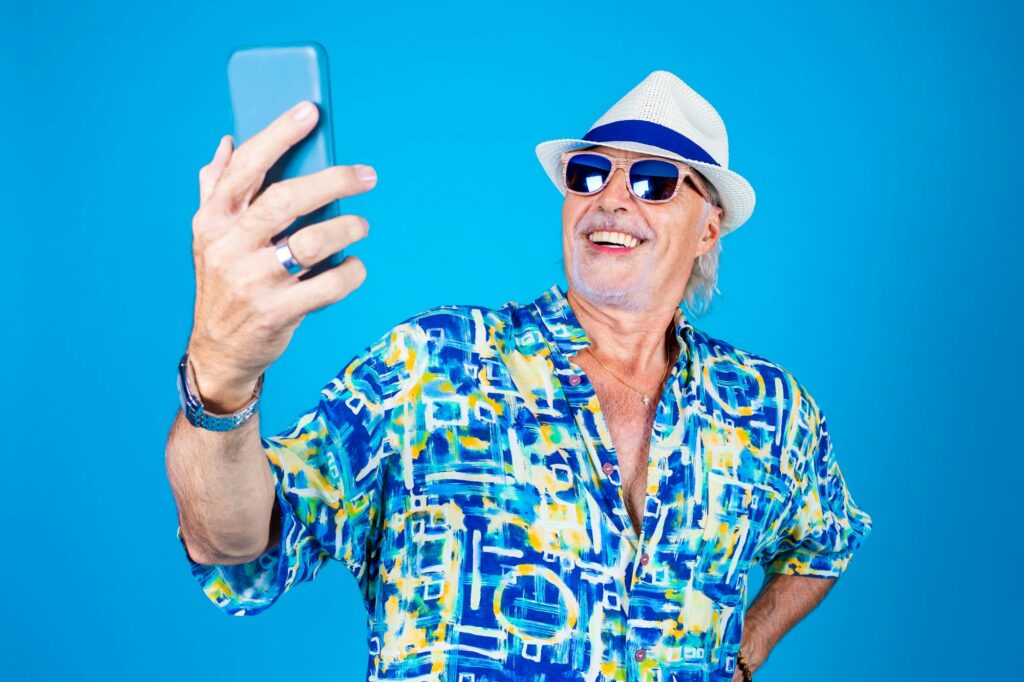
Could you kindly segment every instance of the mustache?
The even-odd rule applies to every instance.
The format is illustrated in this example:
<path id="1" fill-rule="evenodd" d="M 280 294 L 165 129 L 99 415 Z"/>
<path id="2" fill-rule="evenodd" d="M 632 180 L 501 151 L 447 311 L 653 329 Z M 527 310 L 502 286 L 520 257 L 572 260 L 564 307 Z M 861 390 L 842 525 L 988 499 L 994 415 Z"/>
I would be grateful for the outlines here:
<path id="1" fill-rule="evenodd" d="M 576 236 L 586 237 L 595 232 L 602 231 L 614 231 L 623 233 L 644 241 L 650 240 L 655 236 L 653 231 L 647 223 L 640 217 L 627 218 L 623 216 L 619 216 L 603 211 L 599 211 L 584 216 L 577 224 L 575 228 Z"/>

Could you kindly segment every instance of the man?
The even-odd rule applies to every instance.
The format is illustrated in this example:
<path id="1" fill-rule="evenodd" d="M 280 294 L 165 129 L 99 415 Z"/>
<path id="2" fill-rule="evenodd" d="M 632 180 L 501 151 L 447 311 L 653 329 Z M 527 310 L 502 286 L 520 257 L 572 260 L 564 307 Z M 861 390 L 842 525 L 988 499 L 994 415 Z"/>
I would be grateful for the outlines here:
<path id="1" fill-rule="evenodd" d="M 349 215 L 304 229 L 278 245 L 268 240 L 295 218 L 333 199 L 367 190 L 376 180 L 368 167 L 339 168 L 273 185 L 254 200 L 267 167 L 310 130 L 316 117 L 285 115 L 232 153 L 225 143 L 201 174 L 201 205 L 195 220 L 197 291 L 195 323 L 180 375 L 185 412 L 176 419 L 167 448 L 168 473 L 179 508 L 179 535 L 205 593 L 229 615 L 256 615 L 331 559 L 343 562 L 358 580 L 367 610 L 371 680 L 749 680 L 781 637 L 822 599 L 870 530 L 870 517 L 853 504 L 833 453 L 824 415 L 808 391 L 780 366 L 706 334 L 688 321 L 680 301 L 696 304 L 714 288 L 719 239 L 750 217 L 755 197 L 748 183 L 728 168 L 727 132 L 715 109 L 676 76 L 657 70 L 619 101 L 582 139 L 541 143 L 537 155 L 564 197 L 562 237 L 569 291 L 554 286 L 530 304 L 509 303 L 498 309 L 445 306 L 416 315 L 371 344 L 324 387 L 319 403 L 280 435 L 260 439 L 255 411 L 264 370 L 281 354 L 303 314 L 341 298 L 360 284 L 366 272 L 355 259 L 312 279 L 291 275 L 367 234 L 364 220 Z M 745 614 L 747 574 L 756 561 L 769 573 L 764 587 Z"/>

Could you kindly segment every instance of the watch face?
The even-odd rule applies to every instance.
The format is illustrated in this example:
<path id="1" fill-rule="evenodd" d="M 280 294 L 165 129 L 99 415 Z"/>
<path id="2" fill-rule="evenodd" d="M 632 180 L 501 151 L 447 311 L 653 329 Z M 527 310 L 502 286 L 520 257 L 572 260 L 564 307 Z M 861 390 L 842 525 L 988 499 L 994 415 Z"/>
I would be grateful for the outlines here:
<path id="1" fill-rule="evenodd" d="M 180 402 L 183 410 L 185 410 L 188 402 L 188 398 L 182 375 L 181 366 L 179 365 L 177 377 L 177 386 Z"/>
<path id="2" fill-rule="evenodd" d="M 181 408 L 188 421 L 194 425 L 197 425 L 196 416 L 201 404 L 195 395 L 190 394 L 185 373 L 187 370 L 187 355 L 179 364 L 179 369 L 177 377 L 177 382 L 179 397 Z"/>

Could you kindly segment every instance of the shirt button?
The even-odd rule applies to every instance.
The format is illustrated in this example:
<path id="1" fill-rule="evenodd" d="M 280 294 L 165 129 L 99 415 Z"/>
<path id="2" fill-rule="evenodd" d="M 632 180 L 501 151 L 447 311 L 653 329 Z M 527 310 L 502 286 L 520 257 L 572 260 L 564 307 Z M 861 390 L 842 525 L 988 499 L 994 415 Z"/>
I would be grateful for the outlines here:
<path id="1" fill-rule="evenodd" d="M 640 564 L 642 565 L 646 565 L 649 563 L 650 559 L 649 555 L 647 553 L 643 553 L 640 558 Z"/>
<path id="2" fill-rule="evenodd" d="M 605 474 L 610 475 L 614 470 L 614 466 L 610 463 L 607 463 L 603 464 L 602 469 Z"/>
<path id="3" fill-rule="evenodd" d="M 645 660 L 646 656 L 646 650 L 641 648 L 636 651 L 635 655 L 635 659 L 639 662 Z"/>
<path id="4" fill-rule="evenodd" d="M 581 382 L 581 377 L 578 375 L 572 375 L 569 379 L 569 384 L 573 386 L 578 386 Z"/>

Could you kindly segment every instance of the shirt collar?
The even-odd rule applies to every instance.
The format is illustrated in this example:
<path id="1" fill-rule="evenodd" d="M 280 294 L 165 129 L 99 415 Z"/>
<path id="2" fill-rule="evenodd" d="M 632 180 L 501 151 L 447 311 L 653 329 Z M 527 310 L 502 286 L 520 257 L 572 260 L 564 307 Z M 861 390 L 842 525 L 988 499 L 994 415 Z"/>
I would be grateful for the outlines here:
<path id="1" fill-rule="evenodd" d="M 542 323 L 541 328 L 548 341 L 562 354 L 567 356 L 575 354 L 591 345 L 590 339 L 578 320 L 559 285 L 554 284 L 533 302 L 537 309 Z M 681 304 L 675 309 L 674 322 L 677 343 L 680 349 L 689 349 L 687 334 L 693 329 L 686 316 Z"/>

